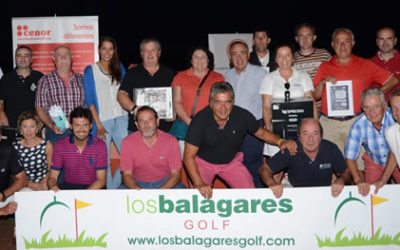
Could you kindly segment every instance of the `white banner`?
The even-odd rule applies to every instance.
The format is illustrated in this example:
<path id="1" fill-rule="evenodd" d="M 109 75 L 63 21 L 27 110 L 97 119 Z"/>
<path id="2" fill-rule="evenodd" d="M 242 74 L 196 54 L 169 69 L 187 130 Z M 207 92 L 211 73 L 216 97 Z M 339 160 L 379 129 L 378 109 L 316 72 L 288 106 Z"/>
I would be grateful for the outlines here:
<path id="1" fill-rule="evenodd" d="M 18 18 L 12 18 L 13 53 L 18 46 L 22 45 L 26 45 L 32 48 L 33 52 L 33 61 L 32 65 L 33 69 L 37 70 L 45 74 L 54 70 L 53 55 L 53 49 L 62 44 L 67 46 L 71 49 L 73 57 L 73 67 L 74 71 L 82 73 L 86 66 L 92 64 L 98 60 L 97 48 L 98 42 L 98 16 L 83 16 L 81 17 L 40 17 Z M 15 57 L 14 62 L 15 65 Z"/>
<path id="2" fill-rule="evenodd" d="M 250 52 L 252 51 L 252 33 L 243 33 L 241 34 L 237 33 L 235 34 L 209 34 L 208 37 L 209 46 L 209 50 L 213 52 L 214 56 L 214 63 L 215 65 L 214 70 L 224 75 L 230 68 L 229 57 L 229 46 L 232 40 L 241 40 L 245 41 L 248 45 Z"/>
<path id="3" fill-rule="evenodd" d="M 62 191 L 55 193 L 51 191 L 33 192 L 20 192 L 15 195 L 18 205 L 16 220 L 17 249 L 49 248 L 78 249 L 151 249 L 303 249 L 332 249 L 343 246 L 350 249 L 398 249 L 400 245 L 400 218 L 397 214 L 400 207 L 400 185 L 387 185 L 376 195 L 360 196 L 355 187 L 346 187 L 338 198 L 331 197 L 330 187 L 316 188 L 285 188 L 283 197 L 276 200 L 269 189 L 215 189 L 213 198 L 209 200 L 202 199 L 197 190 L 130 190 Z"/>

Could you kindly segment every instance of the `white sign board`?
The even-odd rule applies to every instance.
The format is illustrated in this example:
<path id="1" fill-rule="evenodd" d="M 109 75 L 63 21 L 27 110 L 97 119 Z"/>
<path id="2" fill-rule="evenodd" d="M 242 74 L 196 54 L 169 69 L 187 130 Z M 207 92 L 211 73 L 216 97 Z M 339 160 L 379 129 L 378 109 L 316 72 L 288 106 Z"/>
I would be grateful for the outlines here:
<path id="1" fill-rule="evenodd" d="M 209 200 L 203 199 L 196 190 L 132 190 L 62 191 L 55 193 L 51 191 L 20 192 L 15 195 L 18 206 L 16 217 L 16 229 L 17 249 L 39 248 L 96 249 L 302 249 L 332 249 L 341 245 L 349 249 L 397 249 L 400 245 L 400 216 L 397 216 L 400 205 L 400 185 L 387 185 L 376 195 L 360 196 L 356 187 L 345 187 L 340 196 L 333 198 L 329 187 L 315 188 L 286 188 L 282 198 L 276 199 L 269 189 L 215 189 L 213 198 Z"/>
<path id="2" fill-rule="evenodd" d="M 229 57 L 229 46 L 232 41 L 237 39 L 242 40 L 246 42 L 251 53 L 252 47 L 252 34 L 248 33 L 241 34 L 237 33 L 235 34 L 209 34 L 208 37 L 209 45 L 209 49 L 214 55 L 214 63 L 215 65 L 214 70 L 222 74 L 223 75 L 230 69 L 229 64 L 230 66 Z"/>
<path id="3" fill-rule="evenodd" d="M 37 70 L 45 74 L 54 70 L 53 55 L 53 49 L 62 44 L 67 46 L 71 49 L 73 57 L 73 67 L 74 71 L 82 73 L 86 66 L 92 64 L 98 60 L 97 48 L 98 44 L 98 16 L 80 16 L 78 17 L 40 17 L 12 18 L 13 52 L 21 45 L 29 46 L 33 51 L 33 60 L 32 65 L 33 69 Z"/>

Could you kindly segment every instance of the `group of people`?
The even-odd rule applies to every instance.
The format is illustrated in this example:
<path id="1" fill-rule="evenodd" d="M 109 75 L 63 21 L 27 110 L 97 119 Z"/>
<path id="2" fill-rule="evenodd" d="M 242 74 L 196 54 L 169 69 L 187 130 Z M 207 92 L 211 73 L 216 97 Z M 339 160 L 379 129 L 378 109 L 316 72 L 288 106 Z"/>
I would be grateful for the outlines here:
<path id="1" fill-rule="evenodd" d="M 27 46 L 18 47 L 15 54 L 16 68 L 3 76 L 0 82 L 0 126 L 15 128 L 23 138 L 10 145 L 0 144 L 0 201 L 0 215 L 15 212 L 16 204 L 11 202 L 13 193 L 24 188 L 32 190 L 144 188 L 184 188 L 181 179 L 182 171 L 187 171 L 192 184 L 206 198 L 212 198 L 212 183 L 216 176 L 220 177 L 232 188 L 270 187 L 275 197 L 281 197 L 284 186 L 280 172 L 287 172 L 287 183 L 295 187 L 331 185 L 332 196 L 338 196 L 346 183 L 355 183 L 363 196 L 369 193 L 371 184 L 375 184 L 377 190 L 390 181 L 392 174 L 396 183 L 400 181 L 399 169 L 400 155 L 398 148 L 400 115 L 400 92 L 397 88 L 400 69 L 400 58 L 395 47 L 397 40 L 394 30 L 388 27 L 378 30 L 376 41 L 380 51 L 371 61 L 352 54 L 355 39 L 351 29 L 337 28 L 332 35 L 333 56 L 325 49 L 315 48 L 313 44 L 316 39 L 315 28 L 306 22 L 295 28 L 295 39 L 300 49 L 295 52 L 290 44 L 278 45 L 273 55 L 268 48 L 272 38 L 266 29 L 256 29 L 253 34 L 253 49 L 251 53 L 246 41 L 236 40 L 229 44 L 228 55 L 233 67 L 223 76 L 213 70 L 213 54 L 205 47 L 196 47 L 190 51 L 187 69 L 176 74 L 172 69 L 160 63 L 161 45 L 157 39 L 145 39 L 139 44 L 142 63 L 126 70 L 119 60 L 116 41 L 111 37 L 101 37 L 98 49 L 99 61 L 86 67 L 83 75 L 72 70 L 72 52 L 66 45 L 54 48 L 55 70 L 45 75 L 32 69 L 32 50 Z M 297 140 L 285 140 L 272 132 L 271 104 L 274 98 L 283 98 L 289 90 L 291 98 L 306 97 L 313 102 L 313 116 L 302 120 L 299 125 Z M 186 136 L 178 140 L 169 133 L 172 121 L 158 118 L 156 110 L 148 106 L 139 106 L 134 99 L 134 88 L 171 87 L 173 91 L 173 103 L 177 118 L 189 127 Z M 327 107 L 326 82 L 352 81 L 354 115 L 341 117 L 330 116 Z M 69 129 L 62 129 L 56 125 L 49 112 L 53 106 L 60 106 L 69 122 Z M 120 154 L 120 167 L 113 173 L 110 164 L 110 147 L 113 141 Z M 390 110 L 384 95 L 390 92 Z"/>

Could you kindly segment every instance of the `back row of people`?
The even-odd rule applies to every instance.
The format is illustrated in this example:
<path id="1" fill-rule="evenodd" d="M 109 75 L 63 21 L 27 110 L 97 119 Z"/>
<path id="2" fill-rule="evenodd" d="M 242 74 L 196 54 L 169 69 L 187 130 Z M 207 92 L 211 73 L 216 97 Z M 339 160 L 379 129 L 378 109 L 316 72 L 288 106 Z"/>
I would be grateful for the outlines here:
<path id="1" fill-rule="evenodd" d="M 123 119 L 124 115 L 122 110 L 118 111 L 113 110 L 107 114 L 110 119 L 102 118 L 103 108 L 101 108 L 103 101 L 100 96 L 110 95 L 115 96 L 116 88 L 112 88 L 118 76 L 118 69 L 116 65 L 120 65 L 121 77 L 123 70 L 116 57 L 116 43 L 112 41 L 103 41 L 99 44 L 100 62 L 91 66 L 93 76 L 90 75 L 90 68 L 85 69 L 85 83 L 79 74 L 71 73 L 71 54 L 68 48 L 63 46 L 59 47 L 55 50 L 55 62 L 57 70 L 41 79 L 42 88 L 39 86 L 36 102 L 37 111 L 47 129 L 47 138 L 55 138 L 62 133 L 65 137 L 69 130 L 63 132 L 58 130 L 51 121 L 46 111 L 55 103 L 60 104 L 67 112 L 74 107 L 83 105 L 86 99 L 92 98 L 91 102 L 86 101 L 91 109 L 96 125 L 101 128 L 97 134 L 104 137 L 105 131 L 103 123 L 108 120 L 112 121 L 119 117 Z M 139 107 L 133 102 L 133 87 L 154 87 L 163 82 L 167 83 L 172 81 L 173 72 L 158 63 L 161 51 L 161 45 L 155 40 L 144 40 L 140 47 L 143 64 L 128 72 L 118 92 L 118 100 L 123 108 L 133 113 L 137 112 Z M 245 44 L 240 42 L 229 47 L 230 58 L 235 67 L 231 74 L 231 81 L 234 87 L 239 89 L 246 85 L 245 91 L 238 90 L 236 98 L 238 105 L 250 110 L 257 119 L 262 119 L 256 114 L 263 110 L 254 108 L 257 102 L 249 102 L 248 98 L 254 96 L 253 89 L 257 92 L 257 88 L 247 88 L 247 86 L 254 86 L 254 80 L 246 80 L 240 79 L 246 71 L 248 56 L 248 49 Z M 350 53 L 354 44 L 354 37 L 351 31 L 344 29 L 336 31 L 332 38 L 332 44 L 336 54 L 333 62 L 343 62 L 345 67 L 354 56 Z M 293 83 L 294 72 L 290 67 L 293 62 L 293 52 L 288 52 L 289 47 L 283 47 L 280 55 L 275 58 L 282 62 L 277 72 L 278 76 L 284 79 L 283 83 L 292 81 L 292 85 L 296 85 L 297 80 Z M 100 73 L 107 77 L 105 88 L 101 89 L 101 85 L 91 85 L 90 81 L 94 82 L 101 81 Z M 383 79 L 389 83 L 385 85 L 384 90 L 389 90 L 397 81 L 394 77 Z M 254 181 L 258 176 L 258 168 L 260 164 L 256 163 L 252 167 L 248 167 L 253 174 Z M 115 102 L 115 98 L 111 98 L 111 104 L 103 105 L 110 109 L 120 106 Z M 318 81 L 314 79 L 318 91 L 322 88 L 325 81 Z M 207 62 L 200 54 L 196 60 L 193 53 L 192 60 Z M 288 74 L 283 76 L 285 67 L 285 63 Z M 262 154 L 257 154 L 257 159 L 262 159 Z M 1 98 L 7 100 L 7 109 L 10 105 L 7 98 Z M 382 81 L 383 77 L 378 80 L 375 76 L 374 81 Z M 31 52 L 29 48 L 25 48 L 30 54 L 31 61 Z M 134 131 L 132 120 L 129 124 Z M 192 68 L 196 67 L 194 61 L 192 61 Z M 29 67 L 25 67 L 26 71 L 31 72 Z M 99 69 L 95 77 L 96 66 Z M 0 114 L 4 121 L 4 112 Z M 110 185 L 119 185 L 109 181 Z M 167 125 L 162 129 L 169 130 Z M 21 59 L 21 64 L 27 60 Z M 249 74 L 249 77 L 254 77 L 254 74 Z M 36 88 L 36 85 L 32 84 L 32 88 Z M 107 117 L 106 110 L 103 117 Z M 243 149 L 250 148 L 244 145 Z M 64 99 L 65 95 L 71 97 Z M 24 76 L 19 78 L 24 81 Z M 114 63 L 110 62 L 114 57 Z M 249 150 L 251 154 L 255 150 Z M 342 76 L 345 78 L 353 76 Z M 96 121 L 96 114 L 99 120 Z M 198 77 L 199 82 L 202 77 Z M 335 79 L 330 79 L 333 83 Z M 181 119 L 185 119 L 184 114 Z M 245 159 L 249 154 L 245 154 Z"/>

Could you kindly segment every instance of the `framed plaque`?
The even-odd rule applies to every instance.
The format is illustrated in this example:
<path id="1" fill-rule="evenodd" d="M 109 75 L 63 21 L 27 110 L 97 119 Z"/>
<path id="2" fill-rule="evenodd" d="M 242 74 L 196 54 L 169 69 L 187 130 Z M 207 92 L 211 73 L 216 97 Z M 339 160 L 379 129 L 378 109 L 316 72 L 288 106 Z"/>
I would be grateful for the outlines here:
<path id="1" fill-rule="evenodd" d="M 328 112 L 328 116 L 353 116 L 354 114 L 353 100 L 352 81 L 338 81 L 334 84 L 327 82 L 326 84 L 327 102 Z"/>
<path id="2" fill-rule="evenodd" d="M 142 106 L 146 105 L 154 108 L 157 112 L 160 119 L 174 119 L 174 114 L 172 96 L 172 87 L 155 87 L 153 88 L 138 88 L 134 89 L 134 93 L 133 94 L 135 102 L 138 106 Z"/>

